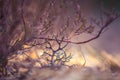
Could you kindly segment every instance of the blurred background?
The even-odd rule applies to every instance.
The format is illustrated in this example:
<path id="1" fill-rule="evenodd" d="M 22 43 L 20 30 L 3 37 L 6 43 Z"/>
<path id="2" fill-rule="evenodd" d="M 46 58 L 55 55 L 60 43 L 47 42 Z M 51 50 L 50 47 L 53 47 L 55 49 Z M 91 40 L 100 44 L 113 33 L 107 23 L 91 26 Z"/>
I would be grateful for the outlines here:
<path id="1" fill-rule="evenodd" d="M 96 50 L 101 51 L 101 50 L 105 50 L 112 54 L 120 54 L 120 18 L 118 19 L 112 23 L 108 29 L 101 35 L 103 36 L 101 36 L 97 39 L 89 43 L 88 44 L 94 47 Z M 120 12 L 120 0 L 79 0 L 81 4 L 81 8 L 84 14 L 85 12 L 85 15 L 90 16 L 88 15 L 92 16 L 91 15 L 95 17 L 99 17 L 99 14 L 98 16 L 100 9 L 101 5 L 102 7 L 103 8 L 107 10 L 111 9 L 112 8 L 119 12 Z"/>

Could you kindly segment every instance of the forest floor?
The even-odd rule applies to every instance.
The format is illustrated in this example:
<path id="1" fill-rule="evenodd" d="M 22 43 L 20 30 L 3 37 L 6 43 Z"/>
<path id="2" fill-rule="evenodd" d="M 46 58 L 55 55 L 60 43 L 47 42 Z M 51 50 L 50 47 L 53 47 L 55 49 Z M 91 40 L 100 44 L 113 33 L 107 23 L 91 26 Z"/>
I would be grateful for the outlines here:
<path id="1" fill-rule="evenodd" d="M 12 75 L 10 75 L 6 77 L 0 79 L 1 80 L 120 80 L 120 72 L 116 71 L 117 72 L 113 72 L 109 70 L 103 70 L 103 71 L 97 68 L 85 67 L 81 69 L 73 68 L 71 69 L 63 67 L 63 68 L 57 70 L 48 68 L 38 69 L 40 68 L 31 68 L 31 70 L 29 71 L 16 73 Z"/>
<path id="2" fill-rule="evenodd" d="M 109 62 L 109 64 L 94 66 L 87 66 L 77 65 L 77 64 L 70 67 L 66 66 L 62 66 L 61 68 L 48 68 L 50 67 L 42 68 L 36 66 L 39 64 L 35 64 L 33 60 L 33 62 L 28 60 L 21 61 L 17 59 L 19 58 L 17 58 L 15 59 L 10 61 L 7 68 L 8 68 L 8 75 L 5 77 L 1 77 L 0 80 L 120 80 L 120 65 L 119 60 L 120 62 L 120 57 L 116 56 L 117 57 L 113 56 L 106 54 L 105 60 Z"/>

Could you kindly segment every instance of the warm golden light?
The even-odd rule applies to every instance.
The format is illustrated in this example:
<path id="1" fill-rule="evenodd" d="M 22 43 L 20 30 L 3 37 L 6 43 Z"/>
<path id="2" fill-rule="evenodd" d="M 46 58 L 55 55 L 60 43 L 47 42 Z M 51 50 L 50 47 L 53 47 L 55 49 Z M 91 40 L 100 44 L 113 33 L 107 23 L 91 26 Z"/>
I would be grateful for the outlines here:
<path id="1" fill-rule="evenodd" d="M 111 54 L 106 52 L 106 51 L 97 52 L 94 48 L 89 45 L 82 47 L 82 49 L 80 50 L 75 47 L 66 51 L 66 53 L 71 53 L 72 55 L 72 57 L 69 62 L 65 63 L 68 65 L 78 64 L 82 66 L 83 65 L 87 67 L 96 67 L 94 66 L 104 67 L 109 64 L 113 64 L 113 63 L 118 65 L 120 68 L 120 62 L 119 64 L 120 60 L 120 56 L 118 55 L 111 55 Z M 27 56 L 31 58 L 32 59 L 40 59 L 41 55 L 45 52 L 41 49 L 35 49 L 31 50 L 29 53 L 28 52 L 26 57 L 25 55 L 19 56 L 20 60 L 25 60 L 23 59 L 27 58 Z M 41 61 L 42 62 L 44 62 L 42 58 Z"/>

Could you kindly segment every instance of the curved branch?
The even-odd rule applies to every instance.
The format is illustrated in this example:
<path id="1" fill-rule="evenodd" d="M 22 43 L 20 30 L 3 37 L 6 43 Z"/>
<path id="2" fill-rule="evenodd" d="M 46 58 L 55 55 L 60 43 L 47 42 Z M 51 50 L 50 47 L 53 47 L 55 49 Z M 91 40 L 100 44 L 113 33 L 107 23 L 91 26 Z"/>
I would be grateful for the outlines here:
<path id="1" fill-rule="evenodd" d="M 13 54 L 11 53 L 13 53 L 20 49 L 25 42 L 26 34 L 26 29 L 25 25 L 26 25 L 24 18 L 23 12 L 24 0 L 23 0 L 21 4 L 21 9 L 22 7 L 21 12 L 21 16 L 24 27 L 23 25 L 24 29 L 24 33 L 25 32 L 24 38 L 19 41 L 18 39 L 15 44 L 11 47 L 9 52 L 12 54 L 8 54 L 11 55 Z"/>
<path id="2" fill-rule="evenodd" d="M 100 36 L 104 30 L 108 27 L 109 27 L 110 24 L 120 17 L 120 15 L 114 18 L 110 18 L 100 30 L 97 35 L 87 40 L 79 42 L 68 41 L 64 40 L 63 42 L 71 43 L 76 44 L 82 44 L 87 43 L 100 37 Z M 45 39 L 53 41 L 55 41 L 55 39 L 51 38 L 39 37 L 40 38 L 35 37 L 35 39 Z M 57 40 L 60 41 L 62 40 Z"/>
<path id="3" fill-rule="evenodd" d="M 79 42 L 72 42 L 76 44 L 81 44 L 89 42 L 98 38 L 99 38 L 102 33 L 105 29 L 105 28 L 109 27 L 110 24 L 116 20 L 119 16 L 113 19 L 111 17 L 106 23 L 100 30 L 96 36 L 92 38 L 85 41 Z"/>
<path id="4" fill-rule="evenodd" d="M 24 39 L 23 37 L 24 41 L 27 35 L 26 33 L 27 33 L 26 25 L 24 17 L 24 10 L 23 12 L 24 5 L 24 1 L 26 0 L 23 0 L 21 4 L 21 9 L 22 7 L 21 12 L 21 16 L 23 24 L 24 32 L 25 32 L 24 35 Z"/>

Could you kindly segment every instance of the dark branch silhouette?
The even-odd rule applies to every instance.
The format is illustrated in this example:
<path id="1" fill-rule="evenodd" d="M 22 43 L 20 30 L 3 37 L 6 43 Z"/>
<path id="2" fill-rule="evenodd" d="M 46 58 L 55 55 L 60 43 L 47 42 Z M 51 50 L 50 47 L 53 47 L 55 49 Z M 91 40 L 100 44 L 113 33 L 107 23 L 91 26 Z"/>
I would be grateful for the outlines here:
<path id="1" fill-rule="evenodd" d="M 65 44 L 67 43 L 80 44 L 87 43 L 96 39 L 99 38 L 104 30 L 109 27 L 109 25 L 115 21 L 119 16 L 113 13 L 110 13 L 104 12 L 104 15 L 108 18 L 106 19 L 105 17 L 105 20 L 99 23 L 103 24 L 103 25 L 98 28 L 100 28 L 96 36 L 93 37 L 88 39 L 89 40 L 75 42 L 70 40 L 75 38 L 74 37 L 82 35 L 82 33 L 92 34 L 98 26 L 94 26 L 91 24 L 87 25 L 87 23 L 91 23 L 84 17 L 83 16 L 80 8 L 80 4 L 75 0 L 71 1 L 72 0 L 28 0 L 30 1 L 24 0 L 0 0 L 0 73 L 3 73 L 1 74 L 5 75 L 7 74 L 7 70 L 6 67 L 9 61 L 8 60 L 12 58 L 14 56 L 18 54 L 18 51 L 27 49 L 31 49 L 32 47 L 39 46 L 44 46 L 40 44 L 44 44 L 46 40 L 48 40 L 49 48 L 54 51 L 50 42 L 51 41 L 57 42 L 59 46 L 58 50 L 63 49 L 68 46 L 66 45 L 61 48 L 61 42 Z M 25 48 L 24 45 L 30 46 L 29 48 Z M 52 36 L 56 35 L 58 39 L 57 39 Z M 64 37 L 64 41 L 62 38 L 60 41 L 60 37 Z M 114 15 L 116 17 L 114 17 L 110 15 Z M 46 53 L 47 54 L 50 56 L 50 54 Z M 71 4 L 68 3 L 71 2 Z M 94 23 L 94 24 L 98 25 L 95 23 Z"/>

